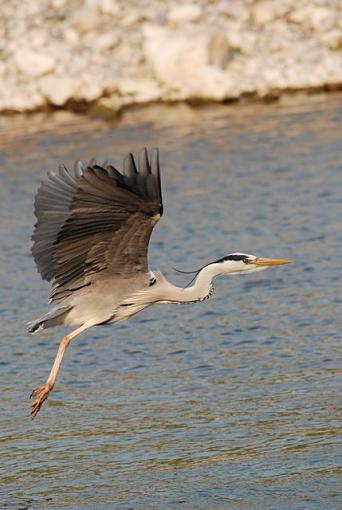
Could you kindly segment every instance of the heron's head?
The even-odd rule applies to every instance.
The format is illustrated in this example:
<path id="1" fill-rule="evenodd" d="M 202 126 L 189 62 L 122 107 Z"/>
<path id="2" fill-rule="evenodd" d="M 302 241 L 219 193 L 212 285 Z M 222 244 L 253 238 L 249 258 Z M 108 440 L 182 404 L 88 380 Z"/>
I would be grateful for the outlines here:
<path id="1" fill-rule="evenodd" d="M 286 259 L 260 258 L 250 254 L 240 253 L 231 253 L 216 261 L 215 260 L 215 264 L 220 265 L 222 270 L 220 274 L 236 274 L 249 273 L 258 271 L 263 270 L 267 268 L 272 266 L 288 264 L 292 260 Z"/>

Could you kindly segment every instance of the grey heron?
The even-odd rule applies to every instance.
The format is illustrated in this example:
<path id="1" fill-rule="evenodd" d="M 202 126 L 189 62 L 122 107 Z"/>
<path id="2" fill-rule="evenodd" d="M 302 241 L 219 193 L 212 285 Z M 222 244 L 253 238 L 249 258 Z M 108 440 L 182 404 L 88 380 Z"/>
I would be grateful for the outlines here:
<path id="1" fill-rule="evenodd" d="M 153 150 L 151 159 L 145 148 L 139 155 L 137 166 L 132 154 L 128 154 L 124 160 L 122 173 L 107 163 L 99 164 L 94 161 L 86 165 L 76 161 L 72 170 L 60 164 L 58 172 L 50 172 L 39 188 L 35 200 L 35 214 L 37 219 L 33 235 L 32 253 L 41 276 L 52 283 L 49 302 L 55 305 L 51 311 L 29 325 L 29 332 L 34 333 L 42 329 L 63 324 L 75 328 L 62 339 L 49 376 L 45 384 L 32 392 L 31 417 L 35 417 L 54 386 L 66 350 L 72 339 L 87 329 L 96 325 L 111 324 L 125 320 L 155 303 L 195 303 L 209 298 L 213 291 L 212 280 L 219 275 L 234 275 L 259 271 L 271 266 L 290 263 L 288 259 L 260 258 L 246 253 L 231 253 L 196 270 L 194 279 L 185 289 L 174 285 L 159 271 L 151 272 L 148 268 L 148 245 L 152 231 L 163 212 L 158 149 Z"/>

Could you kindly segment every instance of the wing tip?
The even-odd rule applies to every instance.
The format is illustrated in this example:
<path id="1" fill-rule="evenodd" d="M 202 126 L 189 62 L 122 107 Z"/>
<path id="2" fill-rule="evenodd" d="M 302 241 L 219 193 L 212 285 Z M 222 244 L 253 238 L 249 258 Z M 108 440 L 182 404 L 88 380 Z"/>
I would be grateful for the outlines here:
<path id="1" fill-rule="evenodd" d="M 160 174 L 159 154 L 159 150 L 158 148 L 154 148 L 152 152 L 151 161 L 151 170 L 153 175 L 159 176 Z"/>
<path id="2" fill-rule="evenodd" d="M 133 154 L 132 153 L 128 153 L 124 159 L 123 162 L 123 172 L 125 176 L 130 177 L 137 175 L 138 172 L 136 166 Z"/>
<path id="3" fill-rule="evenodd" d="M 149 175 L 151 172 L 149 157 L 148 152 L 146 147 L 139 151 L 138 158 L 139 173 L 142 175 Z"/>

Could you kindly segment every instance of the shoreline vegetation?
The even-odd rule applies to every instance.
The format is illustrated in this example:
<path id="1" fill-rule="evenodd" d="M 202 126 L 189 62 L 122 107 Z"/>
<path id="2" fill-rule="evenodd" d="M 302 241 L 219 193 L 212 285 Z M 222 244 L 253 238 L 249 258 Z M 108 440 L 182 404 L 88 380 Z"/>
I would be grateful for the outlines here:
<path id="1" fill-rule="evenodd" d="M 214 0 L 180 4 L 174 0 L 125 1 L 113 0 L 85 0 L 81 1 L 49 0 L 20 2 L 11 0 L 4 4 L 0 32 L 0 111 L 4 113 L 25 112 L 64 109 L 79 112 L 92 112 L 99 115 L 112 116 L 132 105 L 186 102 L 193 105 L 217 102 L 227 103 L 265 101 L 273 101 L 285 96 L 342 90 L 342 9 L 339 0 L 304 0 L 299 3 L 293 0 Z"/>

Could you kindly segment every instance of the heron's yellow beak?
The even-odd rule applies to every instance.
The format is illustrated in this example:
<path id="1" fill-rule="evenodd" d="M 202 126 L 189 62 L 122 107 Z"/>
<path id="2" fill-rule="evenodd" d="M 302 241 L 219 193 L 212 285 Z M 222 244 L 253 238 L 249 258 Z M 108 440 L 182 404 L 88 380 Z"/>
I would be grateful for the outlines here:
<path id="1" fill-rule="evenodd" d="M 288 259 L 281 259 L 261 258 L 257 258 L 256 260 L 251 263 L 255 264 L 258 267 L 265 267 L 279 265 L 283 265 L 288 264 L 292 262 L 292 260 Z"/>

